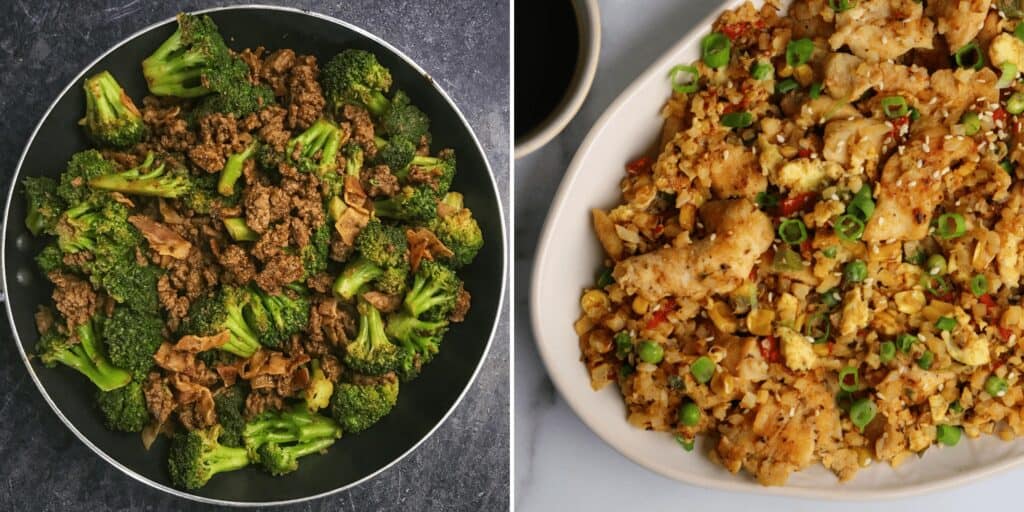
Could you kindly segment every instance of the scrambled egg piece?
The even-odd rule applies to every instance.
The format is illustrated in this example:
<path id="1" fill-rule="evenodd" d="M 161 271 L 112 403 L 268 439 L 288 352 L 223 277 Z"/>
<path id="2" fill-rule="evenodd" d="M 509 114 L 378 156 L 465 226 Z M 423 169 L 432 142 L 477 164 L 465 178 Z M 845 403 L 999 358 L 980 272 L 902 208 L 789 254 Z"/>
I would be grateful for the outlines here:
<path id="1" fill-rule="evenodd" d="M 1012 63 L 1017 66 L 1018 70 L 1024 69 L 1024 42 L 1012 35 L 1007 33 L 1001 33 L 993 39 L 989 47 L 989 57 L 991 62 L 998 65 L 1008 62 Z"/>
<path id="2" fill-rule="evenodd" d="M 802 158 L 788 162 L 779 167 L 772 179 L 773 182 L 795 193 L 807 192 L 817 190 L 827 179 L 834 180 L 841 176 L 843 169 L 837 163 L 807 158 Z"/>
<path id="3" fill-rule="evenodd" d="M 785 365 L 789 368 L 796 371 L 804 371 L 812 369 L 816 362 L 817 357 L 814 352 L 812 343 L 808 338 L 787 327 L 781 327 L 779 331 L 781 338 L 781 352 L 784 358 Z"/>
<path id="4" fill-rule="evenodd" d="M 969 366 L 978 366 L 990 363 L 990 356 L 987 338 L 976 335 L 973 331 L 967 329 L 962 329 L 961 332 L 965 332 L 966 343 L 963 348 L 959 347 L 948 332 L 944 332 L 942 336 L 947 351 L 952 359 Z"/>

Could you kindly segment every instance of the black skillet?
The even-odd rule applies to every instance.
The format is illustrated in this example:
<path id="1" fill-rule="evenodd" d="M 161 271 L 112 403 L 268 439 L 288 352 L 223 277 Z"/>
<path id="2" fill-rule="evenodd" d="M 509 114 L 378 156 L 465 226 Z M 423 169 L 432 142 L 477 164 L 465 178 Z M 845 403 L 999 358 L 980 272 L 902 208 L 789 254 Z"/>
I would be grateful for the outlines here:
<path id="1" fill-rule="evenodd" d="M 43 396 L 67 427 L 97 454 L 133 478 L 161 490 L 198 501 L 228 505 L 260 505 L 295 502 L 329 494 L 360 483 L 394 464 L 429 436 L 456 406 L 470 385 L 487 352 L 502 302 L 505 272 L 504 226 L 496 187 L 483 151 L 464 117 L 426 72 L 386 42 L 356 27 L 322 15 L 281 7 L 246 6 L 207 10 L 232 48 L 291 48 L 300 54 L 314 54 L 322 63 L 344 47 L 371 50 L 392 72 L 395 82 L 431 117 L 434 148 L 453 147 L 458 155 L 458 171 L 453 188 L 463 193 L 485 236 L 485 246 L 473 264 L 460 272 L 474 298 L 469 317 L 449 331 L 442 351 L 413 384 L 402 388 L 395 411 L 366 432 L 341 438 L 325 455 L 304 458 L 297 472 L 277 478 L 252 468 L 214 477 L 205 488 L 189 493 L 171 487 L 166 470 L 167 441 L 161 438 L 146 452 L 137 434 L 118 434 L 105 429 L 97 412 L 92 409 L 94 391 L 85 379 L 68 368 L 45 369 L 32 355 L 38 338 L 32 316 L 38 304 L 49 302 L 51 287 L 34 266 L 33 255 L 44 245 L 24 228 L 25 207 L 20 178 L 37 175 L 58 176 L 72 153 L 90 147 L 76 122 L 83 114 L 82 78 L 102 70 L 110 70 L 138 104 L 146 91 L 139 63 L 175 30 L 174 19 L 161 22 L 132 35 L 85 68 L 59 95 L 30 138 L 15 173 L 5 210 L 2 255 L 5 308 L 27 369 Z"/>

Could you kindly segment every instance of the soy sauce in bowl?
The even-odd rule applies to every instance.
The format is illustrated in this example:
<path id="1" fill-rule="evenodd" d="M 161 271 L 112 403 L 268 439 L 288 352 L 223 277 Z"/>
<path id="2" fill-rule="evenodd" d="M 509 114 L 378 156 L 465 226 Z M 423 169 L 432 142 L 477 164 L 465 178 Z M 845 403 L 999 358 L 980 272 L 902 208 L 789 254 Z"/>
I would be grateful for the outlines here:
<path id="1" fill-rule="evenodd" d="M 544 125 L 564 100 L 577 71 L 580 55 L 580 30 L 573 2 L 569 0 L 526 1 L 516 2 L 515 13 L 515 93 L 514 132 L 517 145 L 534 131 Z"/>

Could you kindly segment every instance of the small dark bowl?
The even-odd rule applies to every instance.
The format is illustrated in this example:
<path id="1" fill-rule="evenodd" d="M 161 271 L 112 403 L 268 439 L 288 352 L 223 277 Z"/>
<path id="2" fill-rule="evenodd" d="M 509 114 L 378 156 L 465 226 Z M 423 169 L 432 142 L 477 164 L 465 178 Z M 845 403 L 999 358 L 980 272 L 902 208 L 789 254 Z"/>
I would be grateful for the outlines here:
<path id="1" fill-rule="evenodd" d="M 98 455 L 133 478 L 169 493 L 198 501 L 227 505 L 259 505 L 292 503 L 333 493 L 360 483 L 394 464 L 428 437 L 456 406 L 473 380 L 487 352 L 501 306 L 505 279 L 505 245 L 503 220 L 497 189 L 483 151 L 464 117 L 426 72 L 395 48 L 363 30 L 327 16 L 280 7 L 244 6 L 204 11 L 214 19 L 231 47 L 291 48 L 301 54 L 315 54 L 322 63 L 344 47 L 371 50 L 393 72 L 394 80 L 432 119 L 433 148 L 454 147 L 460 168 L 452 188 L 462 192 L 484 231 L 486 245 L 474 263 L 460 272 L 473 296 L 473 307 L 466 321 L 449 330 L 443 350 L 414 383 L 402 389 L 394 411 L 367 432 L 343 437 L 324 455 L 304 458 L 297 472 L 277 478 L 253 468 L 214 477 L 205 488 L 190 493 L 171 487 L 166 468 L 168 443 L 162 437 L 146 452 L 137 434 L 120 434 L 106 430 L 92 405 L 94 390 L 82 376 L 67 368 L 48 369 L 32 356 L 38 337 L 32 316 L 38 304 L 50 302 L 51 287 L 33 264 L 33 256 L 43 245 L 42 239 L 32 237 L 23 224 L 26 212 L 20 178 L 31 175 L 58 177 L 72 153 L 90 147 L 77 123 L 84 110 L 82 78 L 102 70 L 110 70 L 138 103 L 147 94 L 139 63 L 176 29 L 174 19 L 161 22 L 132 35 L 85 68 L 59 95 L 32 135 L 17 167 L 5 209 L 2 256 L 6 311 L 27 370 L 50 406 L 67 427 Z"/>

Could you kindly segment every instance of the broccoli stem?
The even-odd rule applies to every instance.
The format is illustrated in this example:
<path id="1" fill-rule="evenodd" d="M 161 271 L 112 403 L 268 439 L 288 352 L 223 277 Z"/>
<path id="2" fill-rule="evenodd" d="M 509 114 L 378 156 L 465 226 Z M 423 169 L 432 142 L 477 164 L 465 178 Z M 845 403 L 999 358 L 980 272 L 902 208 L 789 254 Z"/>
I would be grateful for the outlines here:
<path id="1" fill-rule="evenodd" d="M 332 290 L 335 295 L 346 300 L 351 300 L 359 291 L 361 287 L 384 274 L 383 270 L 378 266 L 364 257 L 360 256 L 359 258 L 347 265 L 342 274 L 338 277 L 333 286 Z"/>
<path id="2" fill-rule="evenodd" d="M 234 471 L 246 467 L 250 461 L 248 451 L 244 448 L 237 448 L 223 445 L 219 445 L 204 458 L 211 475 L 211 476 L 219 473 Z"/>
<path id="3" fill-rule="evenodd" d="M 228 343 L 220 347 L 223 350 L 245 358 L 249 357 L 261 348 L 258 338 L 252 331 L 246 322 L 240 308 L 231 307 L 228 312 L 228 317 L 226 321 L 226 326 L 231 334 L 231 338 Z"/>
<path id="4" fill-rule="evenodd" d="M 79 339 L 79 344 L 57 352 L 54 359 L 77 370 L 86 376 L 100 389 L 104 391 L 110 391 L 127 385 L 131 380 L 131 373 L 111 365 L 100 349 L 91 321 L 77 327 L 76 332 Z"/>
<path id="5" fill-rule="evenodd" d="M 47 227 L 47 224 L 39 210 L 33 205 L 29 205 L 25 221 L 26 228 L 34 235 L 38 236 L 40 232 Z"/>
<path id="6" fill-rule="evenodd" d="M 390 101 L 381 93 L 377 91 L 373 91 L 365 105 L 368 111 L 375 116 L 381 115 L 390 105 Z"/>
<path id="7" fill-rule="evenodd" d="M 162 96 L 173 96 L 185 98 L 192 98 L 202 96 L 210 92 L 200 81 L 203 70 L 197 67 L 205 63 L 205 59 L 200 54 L 186 51 L 174 56 L 182 48 L 181 31 L 180 26 L 153 54 L 142 62 L 143 71 L 148 83 L 149 90 L 154 94 Z M 187 83 L 197 84 L 191 86 L 185 85 Z"/>
<path id="8" fill-rule="evenodd" d="M 290 446 L 282 447 L 281 449 L 287 452 L 294 458 L 300 458 L 311 454 L 320 452 L 330 447 L 335 441 L 335 437 L 327 437 L 305 442 Z"/>
<path id="9" fill-rule="evenodd" d="M 249 228 L 244 219 L 240 218 L 226 218 L 222 220 L 231 238 L 236 241 L 255 241 L 259 239 L 259 234 Z"/>
<path id="10" fill-rule="evenodd" d="M 239 153 L 233 154 L 228 158 L 225 167 L 221 172 L 217 187 L 218 192 L 223 196 L 228 197 L 234 195 L 234 188 L 235 184 L 242 174 L 245 162 L 253 156 L 256 150 L 257 145 L 254 141 L 243 151 Z"/>
<path id="11" fill-rule="evenodd" d="M 433 280 L 424 278 L 417 276 L 414 280 L 413 286 L 404 299 L 404 304 L 409 312 L 414 316 L 418 316 L 435 306 L 443 304 L 451 298 L 442 293 L 441 286 Z"/>
<path id="12" fill-rule="evenodd" d="M 93 109 L 101 121 L 112 121 L 117 118 L 123 116 L 139 117 L 139 113 L 129 111 L 122 100 L 122 89 L 110 73 L 105 71 L 87 80 L 87 87 L 91 94 L 86 94 L 87 109 Z"/>
<path id="13" fill-rule="evenodd" d="M 154 154 L 150 152 L 144 162 L 137 167 L 123 172 L 105 175 L 94 178 L 88 183 L 90 187 L 103 190 L 114 191 L 135 195 L 170 198 L 178 198 L 190 189 L 189 182 L 184 176 L 165 176 L 165 164 L 161 163 L 156 169 L 149 170 L 154 160 Z"/>

